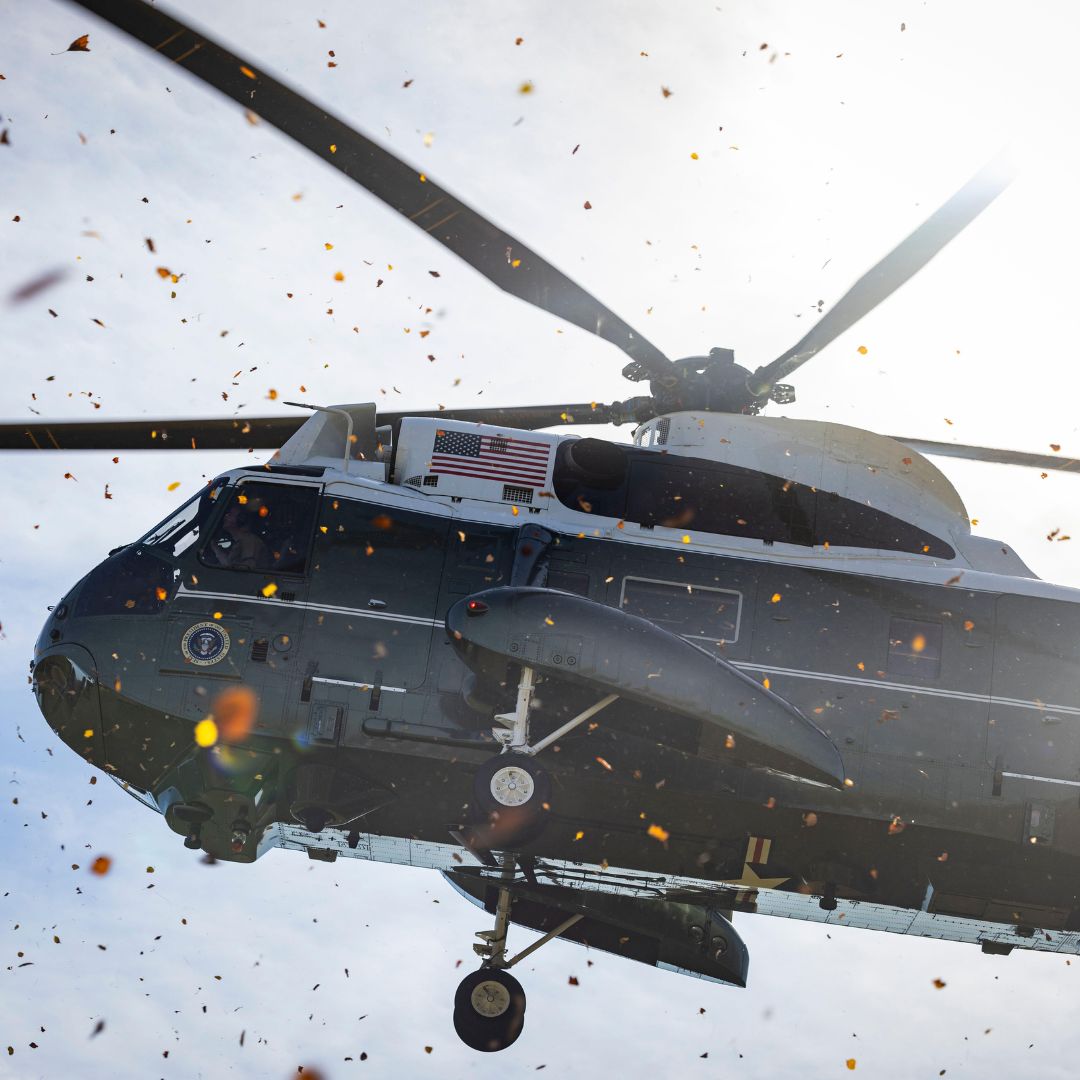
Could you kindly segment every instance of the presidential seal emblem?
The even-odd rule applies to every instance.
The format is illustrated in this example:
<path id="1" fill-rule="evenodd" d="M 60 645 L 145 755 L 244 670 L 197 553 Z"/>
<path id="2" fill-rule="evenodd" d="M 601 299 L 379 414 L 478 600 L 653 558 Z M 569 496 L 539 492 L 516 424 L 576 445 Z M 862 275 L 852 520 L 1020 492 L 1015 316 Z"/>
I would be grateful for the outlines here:
<path id="1" fill-rule="evenodd" d="M 208 666 L 217 663 L 227 655 L 230 645 L 230 639 L 226 630 L 215 622 L 201 622 L 190 627 L 183 635 L 181 641 L 181 651 L 186 660 L 198 666 Z"/>

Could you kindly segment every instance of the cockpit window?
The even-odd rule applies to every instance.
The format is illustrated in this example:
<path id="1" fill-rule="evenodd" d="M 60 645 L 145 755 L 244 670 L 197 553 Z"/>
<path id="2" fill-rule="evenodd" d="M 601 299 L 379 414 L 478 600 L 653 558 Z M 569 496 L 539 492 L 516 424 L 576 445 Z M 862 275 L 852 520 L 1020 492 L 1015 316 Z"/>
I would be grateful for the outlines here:
<path id="1" fill-rule="evenodd" d="M 225 479 L 219 479 L 184 503 L 181 507 L 144 536 L 139 542 L 140 546 L 154 548 L 156 552 L 179 556 L 205 534 L 205 527 L 226 484 Z"/>
<path id="2" fill-rule="evenodd" d="M 212 539 L 200 552 L 199 559 L 207 566 L 236 570 L 299 574 L 304 573 L 310 548 L 319 495 L 317 487 L 250 482 L 241 485 L 233 491 L 222 516 L 217 522 Z"/>

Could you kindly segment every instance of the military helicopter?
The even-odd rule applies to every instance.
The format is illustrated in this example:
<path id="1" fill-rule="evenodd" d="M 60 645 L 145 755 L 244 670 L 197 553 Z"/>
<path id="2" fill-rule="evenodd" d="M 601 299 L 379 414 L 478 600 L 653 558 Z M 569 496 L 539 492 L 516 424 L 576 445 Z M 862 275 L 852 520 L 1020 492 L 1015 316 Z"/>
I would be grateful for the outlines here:
<path id="1" fill-rule="evenodd" d="M 343 856 L 434 868 L 494 919 L 476 947 L 482 965 L 459 985 L 453 1024 L 467 1045 L 485 1052 L 509 1047 L 522 1031 L 526 995 L 509 969 L 555 936 L 718 983 L 746 985 L 749 955 L 732 922 L 735 912 L 753 912 L 979 943 L 984 951 L 1080 951 L 1080 825 L 1075 638 L 1080 621 L 1077 592 L 1037 580 L 1008 546 L 972 535 L 962 499 L 922 451 L 1060 469 L 1059 459 L 881 436 L 840 425 L 760 416 L 767 403 L 793 400 L 785 378 L 911 276 L 1002 190 L 1007 177 L 988 167 L 864 277 L 788 353 L 751 373 L 725 349 L 675 362 L 522 244 L 375 144 L 242 59 L 141 0 L 82 0 L 83 5 L 264 117 L 402 213 L 505 290 L 614 343 L 631 358 L 624 374 L 651 392 L 621 403 L 391 414 L 364 403 L 312 408 L 310 418 L 4 425 L 0 445 L 57 448 L 279 447 L 268 465 L 229 470 L 135 542 L 122 546 L 63 595 L 43 628 L 32 664 L 33 689 L 48 723 L 70 747 L 163 817 L 189 848 L 243 864 L 278 846 L 327 862 Z M 629 447 L 557 431 L 568 422 L 634 423 Z M 543 934 L 512 958 L 506 942 L 512 921 Z"/>

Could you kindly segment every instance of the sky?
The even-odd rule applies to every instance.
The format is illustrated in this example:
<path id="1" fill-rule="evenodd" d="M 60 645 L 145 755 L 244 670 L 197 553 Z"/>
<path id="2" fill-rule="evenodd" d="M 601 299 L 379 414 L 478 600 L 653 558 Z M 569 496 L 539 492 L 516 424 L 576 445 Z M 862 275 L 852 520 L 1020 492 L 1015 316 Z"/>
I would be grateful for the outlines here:
<path id="1" fill-rule="evenodd" d="M 770 412 L 906 435 L 1080 456 L 1073 335 L 1080 238 L 1069 47 L 1080 21 L 1071 3 L 795 2 L 660 5 L 626 2 L 319 5 L 188 0 L 183 16 L 324 104 L 529 244 L 674 357 L 728 345 L 749 368 L 778 356 L 869 267 L 1005 145 L 1021 167 L 1016 182 L 922 273 L 794 376 L 798 402 Z M 328 1076 L 596 1075 L 778 1076 L 860 1077 L 1069 1075 L 1080 1045 L 1075 1025 L 1057 1022 L 1080 973 L 1061 956 L 984 957 L 974 948 L 746 916 L 736 922 L 751 951 L 751 987 L 732 991 L 553 942 L 522 964 L 529 1007 L 523 1037 L 500 1056 L 473 1055 L 458 1044 L 449 1019 L 453 990 L 471 962 L 471 935 L 487 922 L 431 872 L 271 853 L 254 866 L 205 865 L 155 816 L 76 759 L 47 729 L 27 689 L 27 662 L 47 607 L 111 548 L 144 532 L 235 454 L 5 454 L 6 512 L 0 516 L 0 766 L 0 930 L 3 952 L 0 1076 L 294 1077 L 301 1065 Z M 7 2 L 0 48 L 0 416 L 4 419 L 275 415 L 289 398 L 321 403 L 372 400 L 396 409 L 620 399 L 634 393 L 615 348 L 505 295 L 365 193 L 232 104 L 70 5 Z M 980 533 L 1006 541 L 1044 578 L 1080 587 L 1078 477 L 942 460 Z M 13 298 L 27 284 L 55 272 L 60 280 L 24 302 Z M 101 853 L 114 860 L 103 878 L 87 869 Z M 90 52 L 63 51 L 85 33 Z"/>

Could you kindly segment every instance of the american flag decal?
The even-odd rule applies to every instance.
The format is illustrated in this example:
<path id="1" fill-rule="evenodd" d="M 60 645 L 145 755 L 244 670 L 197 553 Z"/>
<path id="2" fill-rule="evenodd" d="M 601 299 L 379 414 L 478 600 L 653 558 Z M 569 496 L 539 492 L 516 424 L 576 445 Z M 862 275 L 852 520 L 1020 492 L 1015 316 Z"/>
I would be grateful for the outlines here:
<path id="1" fill-rule="evenodd" d="M 504 435 L 484 435 L 468 432 L 440 430 L 435 435 L 430 466 L 431 473 L 463 476 L 521 484 L 531 487 L 544 486 L 552 448 L 550 444 L 537 440 L 520 439 Z"/>

